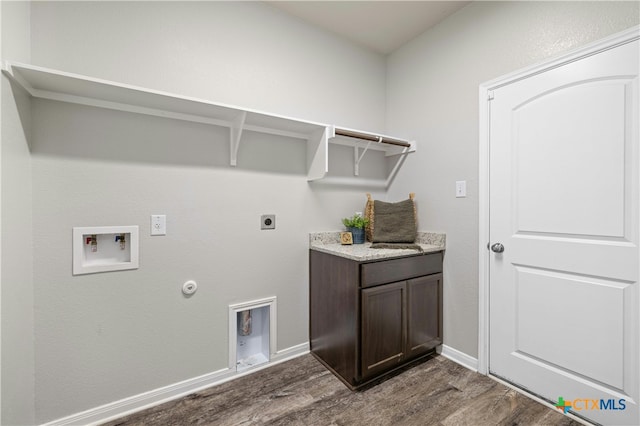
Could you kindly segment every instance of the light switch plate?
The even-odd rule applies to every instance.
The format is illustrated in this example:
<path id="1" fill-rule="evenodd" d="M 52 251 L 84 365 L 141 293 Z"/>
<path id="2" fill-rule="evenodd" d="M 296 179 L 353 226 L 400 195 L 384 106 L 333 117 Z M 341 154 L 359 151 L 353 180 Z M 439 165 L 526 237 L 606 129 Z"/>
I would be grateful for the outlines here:
<path id="1" fill-rule="evenodd" d="M 166 235 L 166 215 L 151 215 L 151 230 L 150 235 Z"/>
<path id="2" fill-rule="evenodd" d="M 456 198 L 462 198 L 466 197 L 466 181 L 456 181 Z"/>

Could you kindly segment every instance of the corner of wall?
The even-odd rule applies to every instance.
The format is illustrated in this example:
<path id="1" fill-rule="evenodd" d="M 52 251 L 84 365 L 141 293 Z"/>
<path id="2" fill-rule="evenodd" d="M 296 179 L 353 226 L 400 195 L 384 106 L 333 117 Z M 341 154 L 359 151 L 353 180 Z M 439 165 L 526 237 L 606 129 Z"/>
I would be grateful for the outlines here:
<path id="1" fill-rule="evenodd" d="M 30 108 L 25 94 L 15 91 L 7 77 L 2 75 L 0 87 L 0 128 L 1 134 L 0 157 L 0 327 L 0 424 L 35 424 L 35 370 L 33 264 L 31 173 L 31 160 L 28 140 L 30 121 Z M 24 62 L 30 62 L 31 47 L 30 25 L 31 3 L 27 2 L 1 2 L 0 7 L 0 54 L 2 61 L 9 59 Z"/>

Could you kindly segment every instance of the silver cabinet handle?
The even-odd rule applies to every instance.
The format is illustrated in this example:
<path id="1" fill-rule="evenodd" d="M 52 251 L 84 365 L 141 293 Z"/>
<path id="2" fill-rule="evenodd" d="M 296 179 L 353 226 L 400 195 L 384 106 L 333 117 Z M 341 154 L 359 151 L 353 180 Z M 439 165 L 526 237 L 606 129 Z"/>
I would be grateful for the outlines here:
<path id="1" fill-rule="evenodd" d="M 500 243 L 496 243 L 491 246 L 491 250 L 496 253 L 500 253 L 504 252 L 504 246 Z"/>

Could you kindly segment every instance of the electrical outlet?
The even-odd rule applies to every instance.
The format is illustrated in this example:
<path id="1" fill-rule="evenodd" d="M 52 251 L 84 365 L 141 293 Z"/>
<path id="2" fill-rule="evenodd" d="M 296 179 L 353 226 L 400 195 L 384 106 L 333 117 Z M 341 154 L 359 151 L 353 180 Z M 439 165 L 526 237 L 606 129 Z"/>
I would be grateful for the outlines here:
<path id="1" fill-rule="evenodd" d="M 151 215 L 151 235 L 166 235 L 166 215 Z"/>
<path id="2" fill-rule="evenodd" d="M 261 228 L 262 230 L 271 229 L 275 229 L 275 214 L 267 214 L 261 216 Z"/>

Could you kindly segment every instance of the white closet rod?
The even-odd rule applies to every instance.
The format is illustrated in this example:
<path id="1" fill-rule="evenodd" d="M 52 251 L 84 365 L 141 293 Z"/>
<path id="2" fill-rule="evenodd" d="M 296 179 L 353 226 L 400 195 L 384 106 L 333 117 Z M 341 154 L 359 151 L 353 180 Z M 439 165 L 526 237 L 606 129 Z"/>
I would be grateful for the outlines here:
<path id="1" fill-rule="evenodd" d="M 348 137 L 369 141 L 387 144 L 408 148 L 412 147 L 410 143 L 400 140 L 384 136 L 377 136 L 365 133 L 350 130 L 335 128 L 335 135 L 343 136 Z"/>

